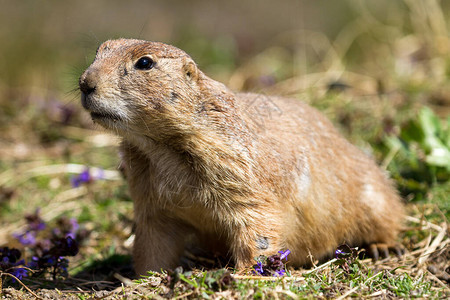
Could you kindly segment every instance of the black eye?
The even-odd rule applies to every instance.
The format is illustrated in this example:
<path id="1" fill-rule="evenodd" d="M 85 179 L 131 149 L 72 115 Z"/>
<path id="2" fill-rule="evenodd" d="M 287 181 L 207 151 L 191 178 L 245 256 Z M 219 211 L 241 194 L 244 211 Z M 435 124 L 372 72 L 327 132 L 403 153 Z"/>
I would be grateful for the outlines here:
<path id="1" fill-rule="evenodd" d="M 147 57 L 141 57 L 135 64 L 135 68 L 136 68 L 140 70 L 149 70 L 153 67 L 155 63 L 154 62 L 151 58 Z"/>

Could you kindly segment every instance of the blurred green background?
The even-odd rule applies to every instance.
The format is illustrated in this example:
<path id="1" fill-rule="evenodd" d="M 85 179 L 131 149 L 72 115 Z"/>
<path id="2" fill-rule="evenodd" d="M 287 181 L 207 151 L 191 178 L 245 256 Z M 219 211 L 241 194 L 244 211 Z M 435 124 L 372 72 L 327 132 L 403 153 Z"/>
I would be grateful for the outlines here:
<path id="1" fill-rule="evenodd" d="M 206 71 L 225 80 L 235 69 L 252 57 L 272 47 L 285 52 L 293 70 L 287 75 L 309 73 L 308 65 L 326 59 L 332 59 L 324 53 L 333 47 L 345 64 L 344 69 L 356 70 L 370 76 L 383 77 L 398 57 L 416 53 L 419 59 L 427 59 L 426 55 L 444 54 L 448 49 L 448 33 L 445 21 L 448 17 L 450 5 L 449 1 L 396 1 L 382 0 L 310 1 L 284 0 L 275 2 L 264 0 L 236 1 L 175 1 L 120 1 L 116 0 L 80 1 L 2 1 L 0 15 L 1 58 L 0 63 L 0 82 L 2 91 L 19 88 L 22 92 L 27 89 L 35 88 L 52 90 L 58 93 L 67 92 L 76 87 L 76 82 L 80 72 L 89 64 L 98 45 L 107 39 L 121 37 L 129 37 L 173 43 L 189 52 Z M 441 67 L 445 69 L 445 62 L 436 61 Z"/>

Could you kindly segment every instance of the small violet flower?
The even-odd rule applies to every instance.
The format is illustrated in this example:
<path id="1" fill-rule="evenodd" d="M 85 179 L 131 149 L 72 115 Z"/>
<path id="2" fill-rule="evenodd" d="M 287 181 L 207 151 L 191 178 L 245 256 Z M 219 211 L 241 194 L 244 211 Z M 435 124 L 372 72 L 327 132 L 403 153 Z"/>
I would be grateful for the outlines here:
<path id="1" fill-rule="evenodd" d="M 34 213 L 35 214 L 30 214 L 25 217 L 26 220 L 28 225 L 29 230 L 34 231 L 41 231 L 45 229 L 47 227 L 46 226 L 45 222 L 41 219 L 40 214 L 40 208 L 37 208 Z"/>
<path id="2" fill-rule="evenodd" d="M 76 234 L 78 231 L 80 226 L 75 218 L 71 218 L 69 222 L 70 222 L 71 227 L 70 231 L 66 234 L 66 237 L 72 237 L 70 238 L 74 239 L 76 238 Z"/>
<path id="3" fill-rule="evenodd" d="M 78 252 L 79 251 L 78 244 L 74 238 L 73 240 L 73 238 L 69 236 L 65 238 L 64 243 L 64 247 L 65 251 L 64 255 L 75 256 Z"/>
<path id="4" fill-rule="evenodd" d="M 336 250 L 335 251 L 335 255 L 336 259 L 346 259 L 346 260 L 355 258 L 358 255 L 357 248 L 352 248 L 345 244 L 338 246 Z"/>
<path id="5" fill-rule="evenodd" d="M 22 268 L 18 267 L 20 268 L 16 268 L 10 273 L 20 280 L 24 279 L 22 278 L 28 276 L 28 270 L 24 268 Z M 15 281 L 15 279 L 12 280 Z"/>
<path id="6" fill-rule="evenodd" d="M 39 258 L 36 256 L 32 256 L 31 260 L 27 265 L 28 268 L 33 269 L 37 269 L 39 266 Z"/>
<path id="7" fill-rule="evenodd" d="M 39 208 L 34 213 L 26 216 L 27 227 L 23 232 L 12 234 L 22 245 L 35 251 L 34 257 L 33 255 L 26 265 L 24 259 L 20 259 L 21 255 L 21 251 L 17 249 L 5 247 L 0 247 L 0 272 L 8 273 L 16 277 L 13 281 L 22 280 L 24 277 L 33 276 L 32 272 L 37 271 L 37 274 L 48 273 L 52 275 L 54 280 L 61 277 L 66 278 L 68 274 L 69 261 L 64 256 L 73 256 L 77 254 L 79 250 L 78 241 L 74 238 L 79 234 L 80 226 L 76 219 L 62 218 L 58 221 L 58 227 L 52 229 L 53 237 L 43 239 L 40 232 L 47 227 L 39 215 Z M 84 175 L 80 177 L 83 182 L 90 179 L 88 172 Z"/>
<path id="8" fill-rule="evenodd" d="M 30 224 L 31 229 L 37 231 L 41 231 L 45 229 L 46 228 L 46 224 L 44 222 L 40 222 L 38 223 Z"/>
<path id="9" fill-rule="evenodd" d="M 72 177 L 71 180 L 71 185 L 74 187 L 78 187 L 83 184 L 87 184 L 93 182 L 94 180 L 98 180 L 105 179 L 104 170 L 99 168 L 96 174 L 91 173 L 90 169 L 86 168 L 84 171 L 79 174 Z"/>
<path id="10" fill-rule="evenodd" d="M 263 263 L 261 262 L 257 262 L 255 269 L 256 273 L 260 275 L 263 275 L 264 274 Z"/>
<path id="11" fill-rule="evenodd" d="M 26 232 L 22 234 L 13 234 L 13 235 L 22 245 L 26 246 L 35 245 L 36 243 L 36 237 L 35 232 L 29 231 Z"/>
<path id="12" fill-rule="evenodd" d="M 285 274 L 285 270 L 283 269 L 279 269 L 281 270 L 276 270 L 274 274 L 272 275 L 275 276 L 284 276 Z"/>
<path id="13" fill-rule="evenodd" d="M 285 264 L 287 260 L 287 256 L 292 252 L 288 250 L 277 252 L 280 253 L 268 257 L 260 256 L 256 259 L 257 263 L 253 267 L 255 274 L 263 276 L 273 276 L 277 277 L 286 275 Z"/>
<path id="14" fill-rule="evenodd" d="M 23 277 L 28 277 L 28 270 L 22 266 L 24 265 L 24 259 L 18 260 L 22 254 L 20 251 L 14 248 L 11 249 L 7 247 L 2 247 L 4 248 L 0 248 L 0 271 L 6 272 L 13 275 L 20 281 Z M 13 283 L 17 280 L 13 278 Z"/>
<path id="15" fill-rule="evenodd" d="M 71 183 L 73 187 L 79 187 L 81 184 L 85 183 L 89 183 L 93 181 L 93 179 L 89 171 L 89 168 L 86 168 L 83 172 L 73 177 L 72 176 Z"/>
<path id="16" fill-rule="evenodd" d="M 339 249 L 336 249 L 335 253 L 335 257 L 338 258 L 339 258 L 340 255 L 345 254 L 345 252 Z"/>
<path id="17" fill-rule="evenodd" d="M 7 247 L 2 247 L 4 248 L 0 248 L 0 269 L 4 270 L 16 264 L 17 260 L 21 257 L 21 252 L 17 249 L 13 248 L 11 249 Z"/>
<path id="18" fill-rule="evenodd" d="M 11 265 L 9 257 L 3 257 L 1 261 L 0 262 L 0 269 L 4 270 L 9 269 L 7 268 Z"/>
<path id="19" fill-rule="evenodd" d="M 287 256 L 292 252 L 288 249 L 285 251 L 281 251 L 277 252 L 280 253 L 280 259 L 283 260 L 283 259 L 287 259 Z"/>

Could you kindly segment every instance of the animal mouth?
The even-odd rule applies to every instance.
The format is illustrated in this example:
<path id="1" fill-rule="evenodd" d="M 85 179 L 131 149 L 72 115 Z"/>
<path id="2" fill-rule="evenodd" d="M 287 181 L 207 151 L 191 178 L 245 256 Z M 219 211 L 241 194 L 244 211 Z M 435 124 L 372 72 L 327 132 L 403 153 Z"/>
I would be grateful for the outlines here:
<path id="1" fill-rule="evenodd" d="M 109 119 L 110 120 L 117 121 L 121 120 L 121 117 L 118 116 L 110 113 L 92 112 L 90 114 L 92 119 L 95 120 Z"/>

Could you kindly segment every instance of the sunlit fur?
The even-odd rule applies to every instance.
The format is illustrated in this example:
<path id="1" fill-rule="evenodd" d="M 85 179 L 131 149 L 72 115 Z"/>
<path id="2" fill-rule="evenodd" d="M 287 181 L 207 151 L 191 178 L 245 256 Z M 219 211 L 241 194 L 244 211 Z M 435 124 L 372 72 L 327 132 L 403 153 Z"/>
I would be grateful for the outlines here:
<path id="1" fill-rule="evenodd" d="M 136 231 L 134 250 L 135 267 L 138 273 L 177 267 L 188 237 L 193 232 L 206 247 L 229 254 L 239 269 L 253 264 L 256 256 L 273 254 L 280 250 L 291 249 L 289 260 L 295 267 L 311 261 L 310 253 L 316 260 L 328 256 L 341 242 L 355 245 L 378 243 L 394 244 L 399 230 L 402 213 L 402 204 L 391 183 L 373 161 L 344 139 L 321 113 L 298 100 L 263 95 L 234 93 L 222 84 L 211 79 L 201 72 L 186 53 L 170 45 L 136 40 L 121 39 L 104 42 L 99 48 L 95 60 L 80 78 L 80 85 L 95 87 L 95 92 L 83 95 L 83 106 L 93 114 L 94 121 L 123 137 L 121 150 L 131 195 L 134 200 Z M 134 67 L 135 61 L 146 55 L 156 62 L 151 70 L 139 70 Z M 267 249 L 258 248 L 257 238 L 266 237 L 269 245 Z"/>

